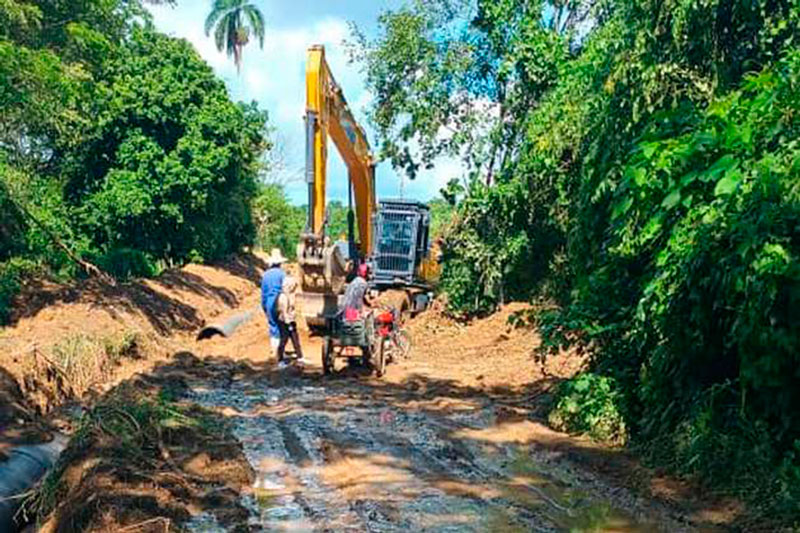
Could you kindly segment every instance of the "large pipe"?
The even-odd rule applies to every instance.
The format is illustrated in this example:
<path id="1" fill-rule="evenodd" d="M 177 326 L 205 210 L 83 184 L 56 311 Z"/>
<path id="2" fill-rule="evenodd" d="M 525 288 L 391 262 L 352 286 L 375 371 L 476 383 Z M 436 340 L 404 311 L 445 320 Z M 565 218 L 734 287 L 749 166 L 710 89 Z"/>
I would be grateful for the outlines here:
<path id="1" fill-rule="evenodd" d="M 0 531 L 14 531 L 18 526 L 14 521 L 14 516 L 24 498 L 20 496 L 32 488 L 45 474 L 53 466 L 68 443 L 68 438 L 63 435 L 57 435 L 51 442 L 37 445 L 28 445 L 12 448 L 6 461 L 0 463 Z"/>
<path id="2" fill-rule="evenodd" d="M 197 340 L 203 340 L 211 338 L 218 335 L 225 337 L 230 337 L 239 327 L 248 322 L 261 310 L 260 305 L 258 308 L 235 315 L 223 322 L 211 324 L 203 328 L 197 336 Z"/>

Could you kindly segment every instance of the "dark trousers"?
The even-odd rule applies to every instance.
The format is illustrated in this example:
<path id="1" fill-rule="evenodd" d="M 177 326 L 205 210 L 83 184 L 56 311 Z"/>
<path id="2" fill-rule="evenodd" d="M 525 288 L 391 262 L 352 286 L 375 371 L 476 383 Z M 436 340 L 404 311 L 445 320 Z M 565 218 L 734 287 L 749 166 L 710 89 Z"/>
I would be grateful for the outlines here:
<path id="1" fill-rule="evenodd" d="M 284 361 L 285 349 L 288 342 L 291 339 L 295 351 L 296 357 L 302 359 L 303 357 L 296 322 L 285 323 L 287 322 L 278 321 L 278 324 L 280 332 L 280 342 L 278 348 L 278 361 Z"/>

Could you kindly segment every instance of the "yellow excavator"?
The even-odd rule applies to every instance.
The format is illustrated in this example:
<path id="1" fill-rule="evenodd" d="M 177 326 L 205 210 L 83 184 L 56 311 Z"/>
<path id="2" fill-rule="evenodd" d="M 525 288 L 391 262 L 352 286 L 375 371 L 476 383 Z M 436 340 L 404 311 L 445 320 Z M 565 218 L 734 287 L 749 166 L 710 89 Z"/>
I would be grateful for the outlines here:
<path id="1" fill-rule="evenodd" d="M 356 121 L 339 86 L 335 80 L 326 61 L 324 46 L 314 45 L 308 51 L 306 70 L 306 180 L 308 188 L 308 217 L 297 247 L 297 255 L 301 276 L 300 306 L 309 325 L 321 326 L 338 312 L 339 300 L 348 276 L 359 263 L 366 262 L 372 267 L 374 287 L 379 290 L 398 289 L 405 295 L 403 305 L 416 312 L 426 306 L 430 298 L 431 281 L 438 275 L 438 265 L 429 258 L 430 211 L 425 204 L 407 200 L 389 200 L 378 202 L 376 195 L 375 172 L 376 162 L 363 129 Z M 327 215 L 326 205 L 327 153 L 328 138 L 332 139 L 348 170 L 348 242 L 334 242 L 326 235 Z"/>

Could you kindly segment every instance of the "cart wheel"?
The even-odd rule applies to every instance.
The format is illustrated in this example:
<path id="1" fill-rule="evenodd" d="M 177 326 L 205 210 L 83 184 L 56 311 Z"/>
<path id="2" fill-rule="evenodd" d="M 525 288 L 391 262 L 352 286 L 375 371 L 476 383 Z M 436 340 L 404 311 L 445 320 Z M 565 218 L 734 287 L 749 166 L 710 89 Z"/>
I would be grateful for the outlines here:
<path id="1" fill-rule="evenodd" d="M 323 374 L 328 375 L 332 374 L 334 369 L 334 357 L 332 343 L 330 337 L 325 337 L 323 341 L 322 350 L 322 358 Z"/>
<path id="2" fill-rule="evenodd" d="M 379 344 L 377 348 L 376 352 L 374 359 L 374 367 L 376 376 L 379 378 L 384 377 L 386 368 L 387 348 L 388 339 L 382 339 Z"/>

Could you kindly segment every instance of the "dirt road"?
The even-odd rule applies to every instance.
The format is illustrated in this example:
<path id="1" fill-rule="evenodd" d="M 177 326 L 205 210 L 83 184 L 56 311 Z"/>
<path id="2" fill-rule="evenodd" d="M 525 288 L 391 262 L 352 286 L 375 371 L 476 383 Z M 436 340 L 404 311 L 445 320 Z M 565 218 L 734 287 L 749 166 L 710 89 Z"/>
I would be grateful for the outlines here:
<path id="1" fill-rule="evenodd" d="M 179 402 L 189 413 L 195 403 L 216 412 L 233 431 L 205 427 L 202 439 L 193 440 L 194 429 L 171 440 L 156 431 L 154 445 L 133 465 L 110 447 L 104 465 L 96 465 L 96 449 L 76 451 L 67 463 L 64 479 L 69 487 L 47 519 L 51 531 L 109 531 L 107 524 L 133 531 L 179 530 L 182 525 L 195 532 L 238 531 L 662 531 L 707 530 L 730 521 L 737 508 L 693 503 L 695 494 L 680 483 L 648 471 L 627 453 L 550 430 L 544 421 L 549 393 L 557 382 L 574 374 L 584 361 L 574 354 L 563 354 L 540 367 L 530 355 L 539 338 L 533 330 L 509 328 L 508 319 L 522 305 L 509 305 L 493 316 L 468 325 L 453 323 L 435 311 L 423 315 L 408 326 L 416 344 L 409 358 L 390 365 L 383 380 L 348 368 L 323 378 L 320 365 L 321 340 L 303 333 L 303 343 L 311 365 L 279 371 L 268 349 L 264 319 L 260 314 L 231 337 L 194 341 L 199 325 L 259 306 L 257 266 L 235 263 L 218 268 L 192 267 L 165 277 L 153 285 L 138 284 L 117 295 L 83 291 L 78 299 L 58 297 L 23 315 L 18 324 L 3 335 L 12 348 L 62 334 L 52 324 L 72 330 L 89 323 L 103 331 L 136 329 L 144 343 L 132 357 L 125 356 L 95 376 L 97 395 L 124 385 L 133 390 L 168 387 L 181 391 Z M 24 358 L 14 356 L 3 362 L 31 400 L 54 388 L 38 374 L 24 372 Z M 101 431 L 97 445 L 107 445 L 108 435 Z M 139 503 L 120 506 L 120 500 Z"/>
<path id="2" fill-rule="evenodd" d="M 412 388 L 374 382 L 368 378 L 343 375 L 326 381 L 313 376 L 268 374 L 193 383 L 191 397 L 202 405 L 220 410 L 234 420 L 234 433 L 244 445 L 245 455 L 257 473 L 253 493 L 243 494 L 243 502 L 250 512 L 250 524 L 255 530 L 386 531 L 630 531 L 677 530 L 681 527 L 624 494 L 611 491 L 567 468 L 554 468 L 547 458 L 530 447 L 529 437 L 536 430 L 528 420 L 508 418 L 507 409 L 487 398 L 446 398 L 438 392 L 417 394 Z M 225 531 L 210 515 L 199 515 L 189 524 L 192 531 Z"/>
<path id="3" fill-rule="evenodd" d="M 261 324 L 252 324 L 231 340 L 219 340 L 203 349 L 207 358 L 202 379 L 188 378 L 189 399 L 228 417 L 256 474 L 254 487 L 241 495 L 251 531 L 677 531 L 689 529 L 663 507 L 636 497 L 625 489 L 610 485 L 569 459 L 570 452 L 593 445 L 552 432 L 536 420 L 533 398 L 540 394 L 531 385 L 532 364 L 527 350 L 515 350 L 526 333 L 504 333 L 503 317 L 497 322 L 466 329 L 421 323 L 412 328 L 420 341 L 410 359 L 391 366 L 387 377 L 380 381 L 360 371 L 342 368 L 336 376 L 323 377 L 318 365 L 320 340 L 303 338 L 313 365 L 279 371 L 264 354 Z M 194 532 L 227 531 L 208 512 L 195 516 L 188 526 Z M 507 355 L 505 360 L 496 358 L 490 347 Z M 242 365 L 241 354 L 249 352 L 248 365 Z M 543 377 L 534 386 L 541 386 L 549 381 Z M 494 377 L 485 375 L 493 367 Z"/>

